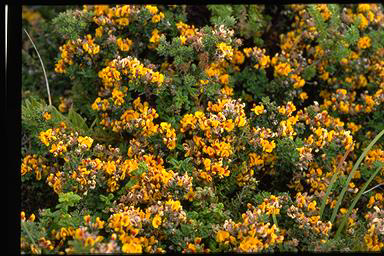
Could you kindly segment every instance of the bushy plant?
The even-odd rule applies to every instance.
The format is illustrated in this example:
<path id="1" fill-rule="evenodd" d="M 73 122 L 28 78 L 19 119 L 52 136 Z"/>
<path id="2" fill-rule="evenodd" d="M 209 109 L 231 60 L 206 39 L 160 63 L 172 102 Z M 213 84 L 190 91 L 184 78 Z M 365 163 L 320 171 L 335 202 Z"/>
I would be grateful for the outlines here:
<path id="1" fill-rule="evenodd" d="M 383 34 L 384 10 L 381 4 L 324 4 L 302 5 L 293 4 L 280 7 L 256 5 L 208 5 L 211 24 L 196 28 L 185 5 L 92 5 L 64 7 L 50 10 L 46 7 L 23 8 L 23 23 L 32 37 L 23 36 L 22 145 L 21 175 L 22 179 L 21 252 L 26 253 L 158 253 L 173 252 L 194 253 L 238 252 L 381 251 L 384 245 L 383 198 L 382 189 L 384 169 L 383 131 L 384 101 Z M 31 200 L 36 193 L 45 194 L 50 199 L 43 202 Z M 266 30 L 283 31 L 278 38 L 264 36 Z M 42 67 L 35 52 L 39 52 L 47 71 L 46 86 Z M 52 96 L 52 104 L 46 104 L 48 87 Z M 273 19 L 292 22 L 283 25 Z M 279 50 L 269 48 L 273 43 Z"/>

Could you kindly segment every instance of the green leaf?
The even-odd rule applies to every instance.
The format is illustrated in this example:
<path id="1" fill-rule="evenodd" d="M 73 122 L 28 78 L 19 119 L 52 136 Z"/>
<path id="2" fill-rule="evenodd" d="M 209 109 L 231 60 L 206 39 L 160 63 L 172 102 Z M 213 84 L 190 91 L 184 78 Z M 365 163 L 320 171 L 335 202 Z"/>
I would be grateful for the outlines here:
<path id="1" fill-rule="evenodd" d="M 192 229 L 191 225 L 183 224 L 180 225 L 181 230 L 184 235 L 189 235 L 193 233 L 193 229 Z"/>
<path id="2" fill-rule="evenodd" d="M 135 170 L 131 172 L 131 175 L 134 176 L 139 176 L 145 172 L 149 171 L 148 170 L 148 167 L 145 162 L 140 162 L 138 166 L 138 169 Z"/>
<path id="3" fill-rule="evenodd" d="M 312 79 L 316 74 L 316 66 L 312 64 L 312 65 L 307 66 L 304 70 L 302 75 L 303 79 L 308 81 Z"/>
<path id="4" fill-rule="evenodd" d="M 189 219 L 196 219 L 200 216 L 199 215 L 196 211 L 191 211 L 193 212 L 188 212 L 187 215 Z"/>
<path id="5" fill-rule="evenodd" d="M 355 24 L 354 24 L 350 26 L 345 33 L 345 35 L 344 37 L 348 44 L 351 45 L 355 45 L 358 40 L 360 36 L 360 34 L 358 28 Z"/>
<path id="6" fill-rule="evenodd" d="M 138 181 L 137 179 L 130 179 L 126 184 L 124 187 L 125 189 L 129 189 L 135 185 Z"/>
<path id="7" fill-rule="evenodd" d="M 81 116 L 80 114 L 76 113 L 74 109 L 71 107 L 68 114 L 68 119 L 72 125 L 72 126 L 74 129 L 78 129 L 84 132 L 87 132 L 89 129 L 85 121 Z"/>
<path id="8" fill-rule="evenodd" d="M 61 193 L 59 196 L 59 200 L 58 198 L 59 204 L 55 207 L 58 209 L 60 209 L 66 212 L 68 211 L 68 207 L 72 207 L 78 203 L 81 199 L 81 197 L 73 192 L 68 192 L 66 193 Z"/>

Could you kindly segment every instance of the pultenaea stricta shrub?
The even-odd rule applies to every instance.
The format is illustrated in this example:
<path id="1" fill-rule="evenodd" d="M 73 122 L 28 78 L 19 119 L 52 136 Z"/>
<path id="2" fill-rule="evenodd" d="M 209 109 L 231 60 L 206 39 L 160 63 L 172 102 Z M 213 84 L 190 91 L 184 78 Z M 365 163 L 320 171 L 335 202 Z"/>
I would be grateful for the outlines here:
<path id="1" fill-rule="evenodd" d="M 23 26 L 29 30 L 46 66 L 53 104 L 47 104 L 42 70 L 29 38 L 23 37 L 22 131 L 23 135 L 21 167 L 23 208 L 21 214 L 21 251 L 27 253 L 63 253 L 270 252 L 309 251 L 381 251 L 384 245 L 383 168 L 384 154 L 382 137 L 384 109 L 384 10 L 381 4 L 294 4 L 282 6 L 245 5 L 210 5 L 201 7 L 211 14 L 208 24 L 199 27 L 190 12 L 195 9 L 180 5 L 87 5 L 79 7 L 23 7 Z M 51 194 L 49 202 L 39 202 L 30 198 L 43 189 Z"/>

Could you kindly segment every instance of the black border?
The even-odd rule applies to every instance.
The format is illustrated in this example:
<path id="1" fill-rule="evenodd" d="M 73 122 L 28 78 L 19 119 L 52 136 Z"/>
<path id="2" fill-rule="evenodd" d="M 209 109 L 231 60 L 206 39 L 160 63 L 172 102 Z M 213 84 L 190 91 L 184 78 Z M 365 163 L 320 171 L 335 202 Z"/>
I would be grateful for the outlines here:
<path id="1" fill-rule="evenodd" d="M 5 95 L 5 107 L 6 117 L 2 120 L 6 123 L 7 131 L 6 135 L 7 145 L 6 149 L 7 157 L 6 162 L 8 167 L 5 169 L 7 176 L 8 196 L 7 194 L 8 205 L 7 210 L 8 214 L 7 223 L 8 227 L 7 238 L 7 251 L 11 254 L 20 254 L 20 197 L 21 177 L 20 173 L 21 157 L 21 78 L 21 27 L 21 5 L 17 3 L 8 4 L 8 24 L 7 28 L 8 32 L 7 39 L 7 59 L 5 65 L 5 85 L 4 89 Z M 5 14 L 5 4 L 3 10 L 3 14 Z M 5 25 L 3 25 L 4 33 L 5 36 Z"/>

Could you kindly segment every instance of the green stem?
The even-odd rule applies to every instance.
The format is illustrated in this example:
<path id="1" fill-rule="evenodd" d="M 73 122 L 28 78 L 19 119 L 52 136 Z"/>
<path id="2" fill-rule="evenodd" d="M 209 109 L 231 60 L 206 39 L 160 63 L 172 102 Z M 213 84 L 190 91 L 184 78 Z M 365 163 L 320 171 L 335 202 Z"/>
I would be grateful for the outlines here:
<path id="1" fill-rule="evenodd" d="M 375 172 L 375 173 L 371 175 L 370 179 L 366 182 L 364 186 L 360 191 L 355 197 L 347 212 L 343 217 L 342 221 L 336 233 L 335 238 L 337 239 L 339 236 L 348 219 L 348 218 L 355 206 L 357 202 L 366 189 L 370 183 L 382 168 L 382 166 L 380 166 Z"/>
<path id="2" fill-rule="evenodd" d="M 278 225 L 277 219 L 275 214 L 272 214 L 272 218 L 274 223 L 277 229 Z M 282 251 L 282 245 L 280 242 L 279 246 L 279 250 Z"/>
<path id="3" fill-rule="evenodd" d="M 330 220 L 332 224 L 333 224 L 342 201 L 344 195 L 353 176 L 354 176 L 355 172 L 360 164 L 374 144 L 381 138 L 384 133 L 384 128 L 371 142 L 366 148 L 361 155 L 353 167 L 351 173 L 350 173 L 341 193 L 338 198 L 338 200 L 334 209 Z"/>

